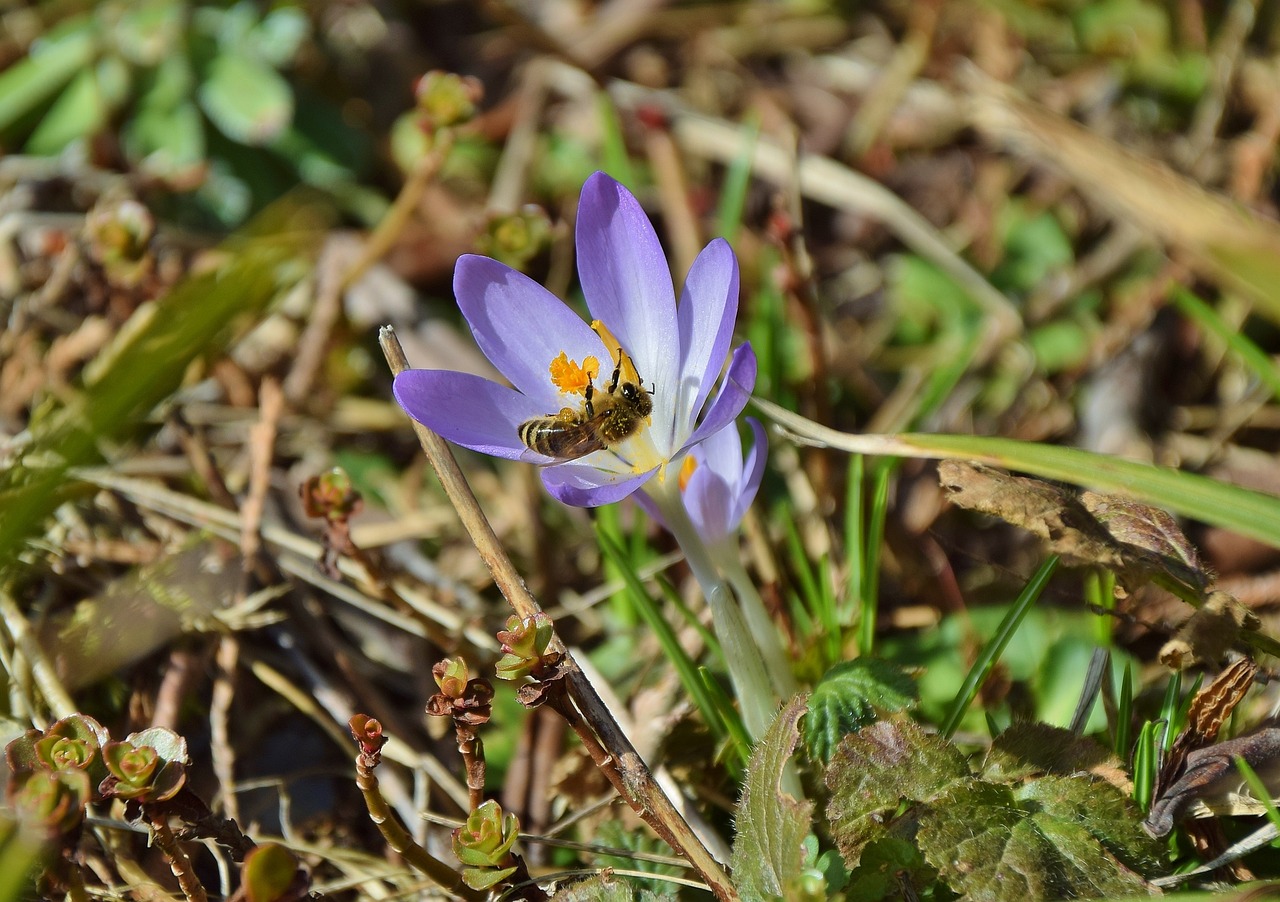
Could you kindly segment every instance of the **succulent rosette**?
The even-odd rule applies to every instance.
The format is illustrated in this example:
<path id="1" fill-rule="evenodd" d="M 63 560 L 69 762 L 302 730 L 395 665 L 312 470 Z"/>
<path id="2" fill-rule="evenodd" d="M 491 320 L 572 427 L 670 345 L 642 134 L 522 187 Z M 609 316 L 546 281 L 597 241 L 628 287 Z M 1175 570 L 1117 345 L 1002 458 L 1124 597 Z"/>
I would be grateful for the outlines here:
<path id="1" fill-rule="evenodd" d="M 575 228 L 580 283 L 593 321 L 591 325 L 537 282 L 494 260 L 469 254 L 459 259 L 453 284 L 458 303 L 481 350 L 511 385 L 503 385 L 472 374 L 438 370 L 405 370 L 395 379 L 394 396 L 409 415 L 452 442 L 486 454 L 541 464 L 544 484 L 556 499 L 574 506 L 597 506 L 629 496 L 668 464 L 733 421 L 743 409 L 756 380 L 756 359 L 748 344 L 735 349 L 715 397 L 711 397 L 729 351 L 738 302 L 738 267 L 729 243 L 719 238 L 707 245 L 692 266 L 677 304 L 668 266 L 656 233 L 638 202 L 618 181 L 597 172 L 583 186 Z M 644 388 L 652 407 L 630 434 L 573 460 L 537 452 L 521 436 L 521 425 L 543 417 L 583 417 L 590 389 L 601 408 L 608 400 L 614 371 Z"/>

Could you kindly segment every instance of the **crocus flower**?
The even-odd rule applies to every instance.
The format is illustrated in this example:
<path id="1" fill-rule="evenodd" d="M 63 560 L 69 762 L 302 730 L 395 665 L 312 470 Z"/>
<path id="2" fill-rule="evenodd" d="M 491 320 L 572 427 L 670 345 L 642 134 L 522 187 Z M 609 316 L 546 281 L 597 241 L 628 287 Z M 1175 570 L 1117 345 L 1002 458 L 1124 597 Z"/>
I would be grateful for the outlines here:
<path id="1" fill-rule="evenodd" d="M 460 307 L 482 352 L 511 383 L 511 388 L 472 374 L 435 370 L 406 370 L 396 377 L 393 394 L 408 414 L 446 439 L 482 453 L 541 464 L 544 484 L 556 499 L 575 506 L 594 506 L 617 501 L 631 494 L 668 464 L 733 421 L 741 412 L 755 383 L 756 360 L 748 344 L 737 348 L 715 398 L 707 403 L 728 353 L 738 302 L 738 263 L 725 240 L 714 239 L 695 260 L 677 305 L 667 262 L 653 228 L 636 199 L 620 184 L 603 173 L 594 173 L 582 188 L 576 230 L 579 278 L 593 322 L 589 325 L 553 294 L 524 275 L 489 258 L 469 254 L 458 259 L 453 286 Z M 579 423 L 585 419 L 589 399 L 602 409 L 612 404 L 628 381 L 646 396 L 652 407 L 626 438 L 572 460 L 537 452 L 521 436 L 521 426 L 532 420 L 560 417 L 562 422 Z"/>
<path id="2" fill-rule="evenodd" d="M 679 484 L 683 505 L 705 544 L 715 547 L 735 533 L 759 489 L 764 470 L 767 447 L 766 431 L 758 420 L 747 417 L 753 436 L 753 444 L 744 462 L 741 441 L 736 426 L 730 425 L 704 440 L 687 454 L 680 468 Z M 648 495 L 635 496 L 651 515 L 663 522 L 661 512 Z"/>

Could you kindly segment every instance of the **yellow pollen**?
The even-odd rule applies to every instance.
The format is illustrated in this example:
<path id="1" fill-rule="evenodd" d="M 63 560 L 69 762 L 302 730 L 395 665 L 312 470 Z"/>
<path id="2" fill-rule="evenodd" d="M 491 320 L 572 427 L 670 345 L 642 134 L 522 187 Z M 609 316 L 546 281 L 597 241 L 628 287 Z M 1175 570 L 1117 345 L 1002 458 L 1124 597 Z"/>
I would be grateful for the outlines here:
<path id="1" fill-rule="evenodd" d="M 631 356 L 625 352 L 620 342 L 603 322 L 597 319 L 592 321 L 591 326 L 592 330 L 596 332 L 609 351 L 615 364 L 619 362 L 619 352 L 621 352 L 621 361 L 620 382 L 641 385 L 641 380 Z"/>
<path id="2" fill-rule="evenodd" d="M 550 364 L 549 369 L 552 382 L 563 394 L 585 394 L 586 386 L 599 375 L 600 364 L 596 356 L 587 356 L 580 365 L 568 358 L 566 352 L 562 351 Z"/>
<path id="3" fill-rule="evenodd" d="M 682 463 L 679 476 L 679 487 L 682 492 L 687 488 L 688 482 L 697 468 L 697 460 L 691 455 L 687 455 Z"/>

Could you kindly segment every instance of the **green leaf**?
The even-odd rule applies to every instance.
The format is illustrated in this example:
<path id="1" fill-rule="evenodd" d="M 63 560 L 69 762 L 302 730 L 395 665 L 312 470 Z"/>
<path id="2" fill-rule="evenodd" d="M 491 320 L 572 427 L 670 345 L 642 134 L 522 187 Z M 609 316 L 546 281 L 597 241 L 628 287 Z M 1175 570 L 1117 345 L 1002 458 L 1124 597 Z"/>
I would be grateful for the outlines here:
<path id="1" fill-rule="evenodd" d="M 915 706 L 920 698 L 917 687 L 909 675 L 896 664 L 873 658 L 859 658 L 835 666 L 826 673 L 811 694 L 804 724 L 804 741 L 811 755 L 824 763 L 829 762 L 837 744 L 844 735 L 857 731 L 876 719 L 876 709 L 894 713 Z"/>
<path id="2" fill-rule="evenodd" d="M 127 4 L 109 29 L 110 38 L 118 52 L 137 66 L 150 67 L 183 55 L 174 52 L 181 39 L 184 25 L 184 5 L 167 0 L 144 0 Z"/>
<path id="3" fill-rule="evenodd" d="M 994 782 L 1009 782 L 1040 774 L 1072 775 L 1083 771 L 1120 770 L 1121 762 L 1108 749 L 1089 739 L 1076 736 L 1069 730 L 1044 723 L 1020 722 L 1012 725 L 994 741 L 984 760 L 982 771 L 983 777 Z"/>
<path id="4" fill-rule="evenodd" d="M 245 860 L 242 873 L 245 892 L 249 902 L 275 902 L 289 893 L 298 869 L 297 859 L 284 847 L 276 843 L 264 843 L 250 851 Z"/>
<path id="5" fill-rule="evenodd" d="M 868 844 L 863 852 L 860 865 L 849 877 L 849 885 L 845 895 L 847 902 L 876 902 L 883 899 L 912 898 L 904 892 L 904 887 L 910 887 L 918 899 L 937 880 L 938 872 L 926 862 L 918 849 L 908 841 L 899 838 L 887 837 Z"/>
<path id="6" fill-rule="evenodd" d="M 790 891 L 804 870 L 803 842 L 811 827 L 812 803 L 794 798 L 781 790 L 780 786 L 787 763 L 799 739 L 798 722 L 805 710 L 803 696 L 797 696 L 780 712 L 753 751 L 737 814 L 737 831 L 731 861 L 735 882 L 743 897 L 760 900 L 794 898 Z"/>
<path id="7" fill-rule="evenodd" d="M 234 52 L 224 52 L 213 58 L 199 91 L 199 104 L 217 128 L 232 140 L 249 145 L 261 145 L 273 141 L 293 119 L 294 97 L 291 87 L 274 69 L 247 56 Z"/>
<path id="8" fill-rule="evenodd" d="M 88 137 L 97 132 L 106 121 L 108 112 L 94 68 L 88 67 L 78 73 L 49 109 L 25 145 L 26 152 L 37 155 L 55 155 L 75 140 Z"/>
<path id="9" fill-rule="evenodd" d="M 832 794 L 827 809 L 832 835 L 847 864 L 856 866 L 866 844 L 887 834 L 889 819 L 879 816 L 887 813 L 892 815 L 903 801 L 928 801 L 958 781 L 970 779 L 970 770 L 965 757 L 957 748 L 937 735 L 927 733 L 907 717 L 900 715 L 878 721 L 856 733 L 847 735 L 840 743 L 827 771 L 826 782 Z"/>
<path id="10" fill-rule="evenodd" d="M 190 102 L 182 102 L 172 107 L 143 107 L 126 125 L 123 132 L 124 143 L 129 157 L 149 172 L 165 176 L 178 175 L 200 164 L 206 153 L 204 126 L 198 109 Z"/>
<path id="11" fill-rule="evenodd" d="M 1140 876 L 1118 861 L 1099 839 L 1124 831 L 1112 819 L 1128 817 L 1128 832 L 1140 832 L 1135 818 L 1115 790 L 1113 798 L 1107 791 L 1108 785 L 1092 779 L 1050 777 L 1017 790 L 977 780 L 955 785 L 920 812 L 917 841 L 926 861 L 936 867 L 950 887 L 975 902 L 1032 902 L 1038 900 L 1126 895 L 1143 891 L 1147 886 Z M 1130 857 L 1145 858 L 1127 845 L 1114 843 Z M 1153 844 L 1147 838 L 1144 849 L 1150 850 Z"/>
<path id="12" fill-rule="evenodd" d="M 301 9 L 291 6 L 279 6 L 271 11 L 249 31 L 247 38 L 248 46 L 256 57 L 278 68 L 286 66 L 293 61 L 303 42 L 310 36 L 310 21 Z"/>
<path id="13" fill-rule="evenodd" d="M 14 64 L 0 76 L 0 131 L 7 130 L 29 113 L 37 109 L 74 76 L 89 66 L 96 51 L 96 41 L 87 21 L 80 20 L 56 36 L 48 36 L 37 43 L 28 57 Z"/>
<path id="14" fill-rule="evenodd" d="M 556 890 L 555 899 L 564 902 L 649 902 L 661 898 L 648 890 L 642 889 L 637 893 L 634 886 L 626 880 L 612 875 L 602 875 L 578 882 L 573 882 Z"/>
<path id="15" fill-rule="evenodd" d="M 1142 828 L 1137 807 L 1119 788 L 1102 779 L 1077 774 L 1070 776 L 1048 776 L 1027 784 L 1015 793 L 1020 800 L 1035 810 L 1037 818 L 1049 818 L 1083 828 L 1113 856 L 1127 868 L 1147 874 L 1160 866 L 1162 844 L 1150 837 Z"/>
<path id="16" fill-rule="evenodd" d="M 1031 291 L 1055 271 L 1069 266 L 1073 260 L 1072 243 L 1055 217 L 1049 212 L 1032 213 L 1023 204 L 1012 202 L 1001 211 L 999 227 L 1004 236 L 1006 254 L 991 276 L 992 283 L 999 289 L 1019 293 Z"/>

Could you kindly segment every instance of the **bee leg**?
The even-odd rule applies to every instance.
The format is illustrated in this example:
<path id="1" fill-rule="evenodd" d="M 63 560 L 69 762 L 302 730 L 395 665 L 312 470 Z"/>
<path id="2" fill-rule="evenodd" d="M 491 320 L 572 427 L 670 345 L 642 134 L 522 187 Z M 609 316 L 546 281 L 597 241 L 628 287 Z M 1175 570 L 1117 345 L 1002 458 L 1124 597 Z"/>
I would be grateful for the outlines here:
<path id="1" fill-rule="evenodd" d="M 623 357 L 623 352 L 620 347 L 618 350 L 618 358 L 613 372 L 609 389 L 610 394 L 615 394 L 619 384 Z"/>
<path id="2" fill-rule="evenodd" d="M 590 378 L 588 378 L 586 387 L 584 392 L 585 402 L 585 411 L 588 418 L 594 417 L 594 409 L 592 400 L 594 393 L 594 387 Z"/>

